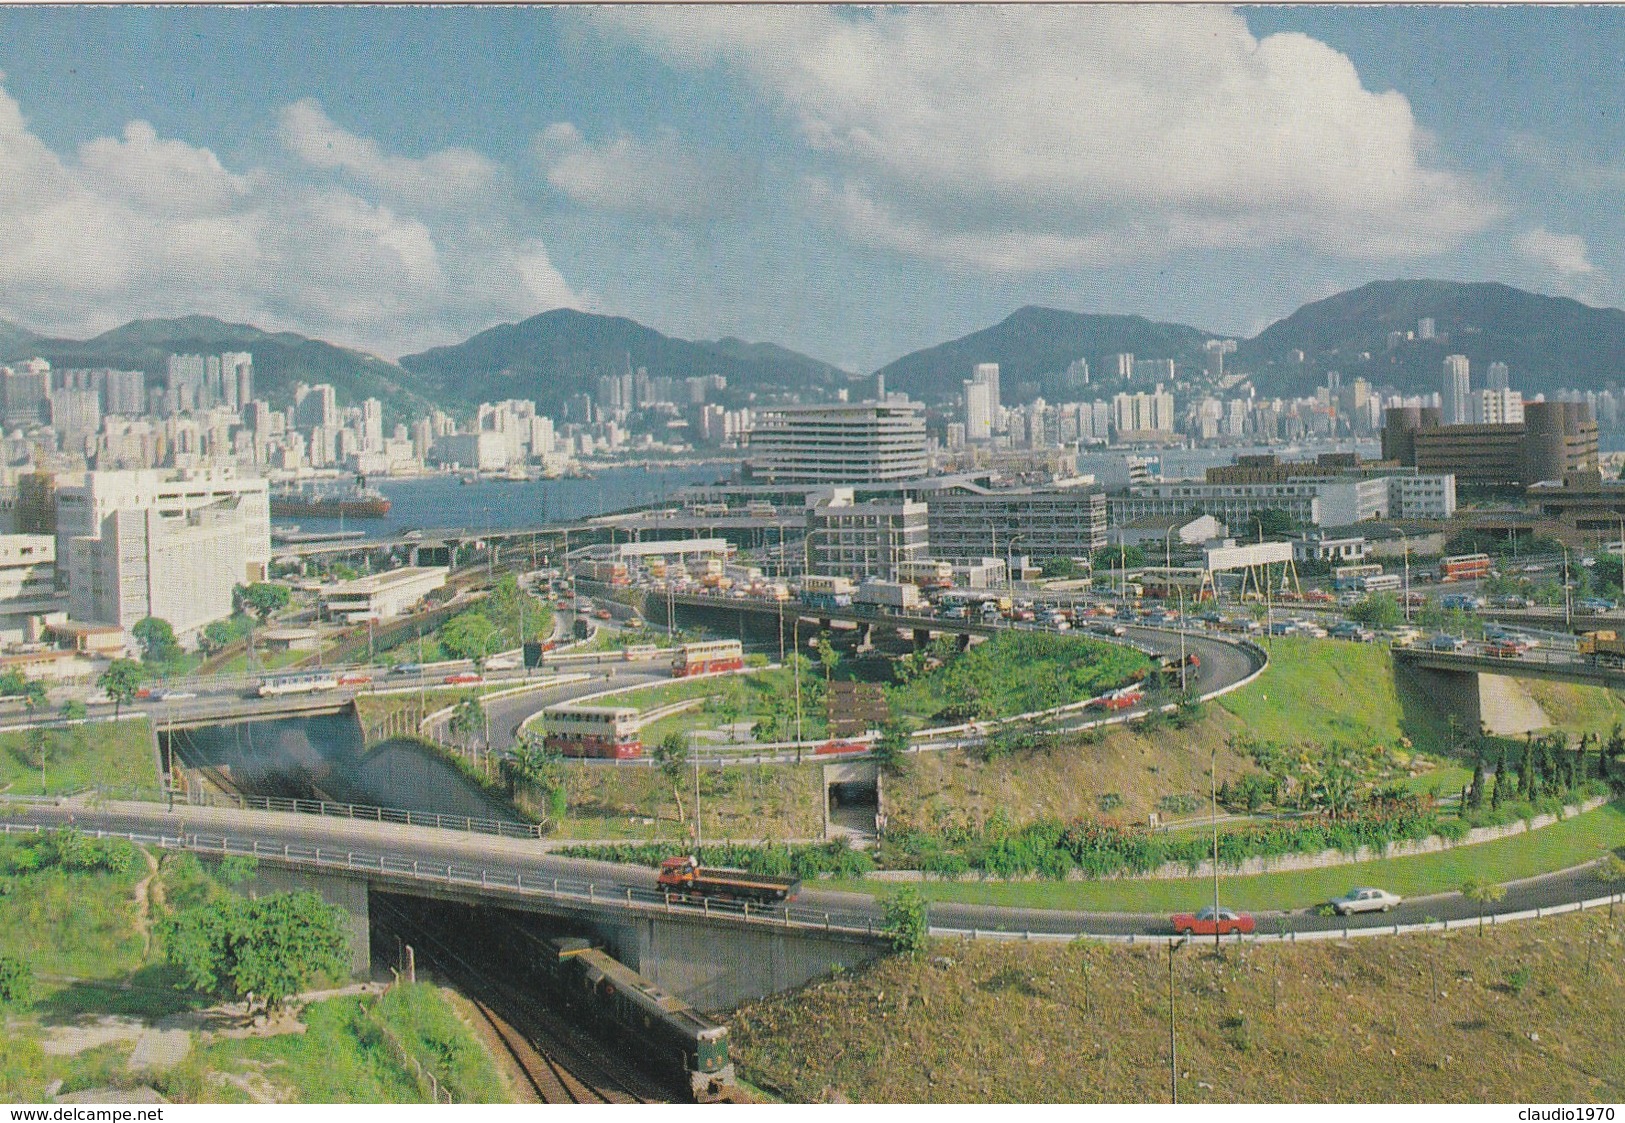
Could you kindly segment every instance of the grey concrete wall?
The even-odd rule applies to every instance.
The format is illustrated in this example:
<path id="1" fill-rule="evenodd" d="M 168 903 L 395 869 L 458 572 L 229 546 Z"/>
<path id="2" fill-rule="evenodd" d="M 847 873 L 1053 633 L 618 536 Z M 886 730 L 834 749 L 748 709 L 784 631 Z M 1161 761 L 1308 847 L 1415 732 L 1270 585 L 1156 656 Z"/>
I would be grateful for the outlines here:
<path id="1" fill-rule="evenodd" d="M 830 973 L 837 967 L 852 969 L 878 956 L 884 950 L 881 942 L 822 936 L 803 931 L 783 932 L 764 927 L 725 929 L 716 925 L 653 917 L 601 928 L 599 933 L 618 959 L 703 1011 L 720 1011 L 797 986 Z"/>
<path id="2" fill-rule="evenodd" d="M 1495 735 L 1510 736 L 1550 728 L 1551 721 L 1520 680 L 1513 677 L 1482 672 L 1441 670 L 1414 666 L 1408 672 L 1438 704 L 1457 715 L 1467 730 L 1482 730 Z"/>
<path id="3" fill-rule="evenodd" d="M 1478 676 L 1478 699 L 1480 724 L 1487 732 L 1498 735 L 1514 735 L 1550 728 L 1551 720 L 1520 680 L 1509 676 L 1482 673 Z"/>
<path id="4" fill-rule="evenodd" d="M 352 973 L 360 978 L 370 975 L 370 916 L 367 881 L 364 876 L 335 872 L 321 872 L 291 869 L 270 864 L 262 860 L 255 876 L 237 887 L 239 892 L 253 899 L 283 892 L 314 891 L 326 902 L 344 910 L 348 919 L 347 929 L 350 943 Z"/>

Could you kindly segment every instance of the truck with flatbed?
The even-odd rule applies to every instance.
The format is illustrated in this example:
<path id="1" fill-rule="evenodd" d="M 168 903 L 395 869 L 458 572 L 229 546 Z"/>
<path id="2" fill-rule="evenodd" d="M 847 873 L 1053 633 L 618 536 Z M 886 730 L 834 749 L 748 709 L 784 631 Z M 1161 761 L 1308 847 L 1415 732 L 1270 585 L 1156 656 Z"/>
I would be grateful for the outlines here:
<path id="1" fill-rule="evenodd" d="M 676 856 L 663 861 L 656 881 L 661 889 L 686 896 L 768 903 L 778 903 L 793 899 L 801 887 L 800 879 L 758 874 L 739 869 L 701 866 L 694 856 Z"/>
<path id="2" fill-rule="evenodd" d="M 852 597 L 853 606 L 901 615 L 917 610 L 925 603 L 918 586 L 912 583 L 883 581 L 866 581 L 858 586 Z"/>

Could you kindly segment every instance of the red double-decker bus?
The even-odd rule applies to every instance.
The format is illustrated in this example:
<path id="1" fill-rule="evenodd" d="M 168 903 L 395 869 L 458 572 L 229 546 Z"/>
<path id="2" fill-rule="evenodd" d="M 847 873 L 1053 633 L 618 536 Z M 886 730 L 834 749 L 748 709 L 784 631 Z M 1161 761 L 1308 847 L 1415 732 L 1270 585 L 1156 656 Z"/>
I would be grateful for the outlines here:
<path id="1" fill-rule="evenodd" d="M 1491 571 L 1491 560 L 1488 555 L 1480 553 L 1442 557 L 1439 565 L 1439 575 L 1441 581 L 1469 580 L 1488 576 Z"/>
<path id="2" fill-rule="evenodd" d="M 681 645 L 676 649 L 672 665 L 672 676 L 678 678 L 718 672 L 740 670 L 744 665 L 742 646 L 737 640 L 689 643 Z"/>
<path id="3" fill-rule="evenodd" d="M 637 722 L 638 710 L 628 707 L 606 707 L 566 704 L 550 707 L 544 711 L 544 743 L 547 748 L 564 756 L 616 759 L 633 759 L 642 755 L 642 747 Z"/>

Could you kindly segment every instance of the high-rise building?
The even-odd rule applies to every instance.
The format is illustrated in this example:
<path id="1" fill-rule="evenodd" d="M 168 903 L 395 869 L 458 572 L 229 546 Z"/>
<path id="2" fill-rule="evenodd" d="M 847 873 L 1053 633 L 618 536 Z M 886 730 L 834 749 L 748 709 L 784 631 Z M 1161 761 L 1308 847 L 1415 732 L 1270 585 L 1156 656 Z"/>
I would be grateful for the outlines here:
<path id="1" fill-rule="evenodd" d="M 222 403 L 233 410 L 240 409 L 253 399 L 253 362 L 251 352 L 224 352 L 220 357 L 222 368 Z"/>
<path id="2" fill-rule="evenodd" d="M 872 576 L 893 580 L 899 563 L 923 559 L 929 556 L 929 525 L 927 504 L 907 500 L 854 503 L 850 489 L 837 488 L 832 499 L 807 508 L 807 550 L 811 573 L 860 579 Z"/>
<path id="3" fill-rule="evenodd" d="M 1456 354 L 1447 356 L 1442 363 L 1440 410 L 1443 423 L 1447 425 L 1456 425 L 1469 423 L 1469 401 L 1470 385 L 1469 362 L 1466 356 Z"/>
<path id="4" fill-rule="evenodd" d="M 0 395 L 3 399 L 4 423 L 9 428 L 40 424 L 45 421 L 49 403 L 50 377 L 49 365 L 42 362 L 23 365 L 17 368 L 0 367 Z"/>
<path id="5" fill-rule="evenodd" d="M 324 430 L 332 432 L 338 425 L 338 414 L 335 388 L 329 384 L 318 384 L 311 387 L 301 383 L 296 386 L 295 395 L 294 420 L 295 427 L 301 430 L 308 430 L 320 427 Z"/>
<path id="6" fill-rule="evenodd" d="M 1106 356 L 1104 364 L 1105 376 L 1110 379 L 1127 380 L 1132 380 L 1134 374 L 1135 358 L 1132 353 L 1119 353 Z"/>
<path id="7" fill-rule="evenodd" d="M 1489 364 L 1485 381 L 1485 389 L 1495 391 L 1504 391 L 1509 389 L 1509 368 L 1505 362 L 1496 361 Z"/>
<path id="8" fill-rule="evenodd" d="M 990 441 L 993 434 L 991 404 L 991 389 L 985 382 L 967 381 L 963 383 L 964 405 L 964 427 L 965 439 L 969 441 Z"/>
<path id="9" fill-rule="evenodd" d="M 1495 425 L 1519 423 L 1524 422 L 1524 404 L 1520 392 L 1503 388 L 1499 389 L 1482 389 L 1469 394 L 1468 425 Z"/>
<path id="10" fill-rule="evenodd" d="M 1003 407 L 1000 383 L 1000 369 L 998 363 L 977 363 L 974 368 L 972 380 L 988 386 L 989 390 L 990 406 L 995 415 Z"/>
<path id="11" fill-rule="evenodd" d="M 1420 340 L 1433 340 L 1435 337 L 1435 320 L 1431 317 L 1425 317 L 1418 320 L 1417 337 Z"/>
<path id="12" fill-rule="evenodd" d="M 746 470 L 752 480 L 781 483 L 853 483 L 911 479 L 924 475 L 928 462 L 923 404 L 906 400 L 781 407 L 762 412 L 751 435 Z"/>

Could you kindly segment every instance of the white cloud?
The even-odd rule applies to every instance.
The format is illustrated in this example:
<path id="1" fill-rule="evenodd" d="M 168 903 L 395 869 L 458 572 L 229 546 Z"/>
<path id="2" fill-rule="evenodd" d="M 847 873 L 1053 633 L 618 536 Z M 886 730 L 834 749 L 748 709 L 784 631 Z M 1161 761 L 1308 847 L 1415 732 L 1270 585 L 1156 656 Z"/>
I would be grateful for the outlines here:
<path id="1" fill-rule="evenodd" d="M 731 66 L 788 113 L 822 169 L 809 179 L 809 197 L 858 239 L 970 266 L 1012 271 L 1121 262 L 1196 248 L 1252 248 L 1291 243 L 1354 259 L 1377 260 L 1440 253 L 1497 218 L 1500 209 L 1470 181 L 1426 162 L 1429 144 L 1402 95 L 1367 91 L 1349 59 L 1306 35 L 1281 34 L 1255 40 L 1238 14 L 1223 9 L 1167 6 L 1038 7 L 954 6 L 851 11 L 828 8 L 608 8 L 582 16 L 612 34 L 630 37 L 676 67 Z"/>
<path id="2" fill-rule="evenodd" d="M 1537 267 L 1563 278 L 1591 277 L 1598 273 L 1597 267 L 1591 262 L 1586 242 L 1581 236 L 1557 234 L 1536 226 L 1522 235 L 1515 241 L 1514 248 Z"/>
<path id="3" fill-rule="evenodd" d="M 532 146 L 550 185 L 574 202 L 597 209 L 669 220 L 698 218 L 732 209 L 740 196 L 738 188 L 740 173 L 732 160 L 688 148 L 675 130 L 663 127 L 648 139 L 619 134 L 594 143 L 587 140 L 572 122 L 556 122 L 537 135 Z"/>
<path id="4" fill-rule="evenodd" d="M 76 334 L 103 330 L 129 318 L 202 312 L 331 339 L 393 355 L 460 338 L 495 322 L 582 301 L 556 270 L 496 166 L 470 150 L 452 148 L 417 159 L 400 157 L 333 124 L 314 101 L 295 103 L 280 114 L 281 135 L 296 164 L 228 170 L 213 151 L 159 135 L 146 121 L 129 122 L 121 138 L 99 137 L 81 144 L 73 158 L 60 157 L 31 132 L 16 100 L 0 87 L 0 290 L 0 316 L 46 331 Z"/>
<path id="5" fill-rule="evenodd" d="M 315 100 L 307 98 L 283 108 L 279 118 L 280 134 L 288 150 L 313 168 L 340 170 L 395 199 L 419 205 L 465 204 L 471 200 L 488 198 L 497 188 L 501 177 L 496 165 L 470 148 L 447 148 L 416 159 L 385 153 L 375 141 L 353 134 L 334 123 Z"/>

